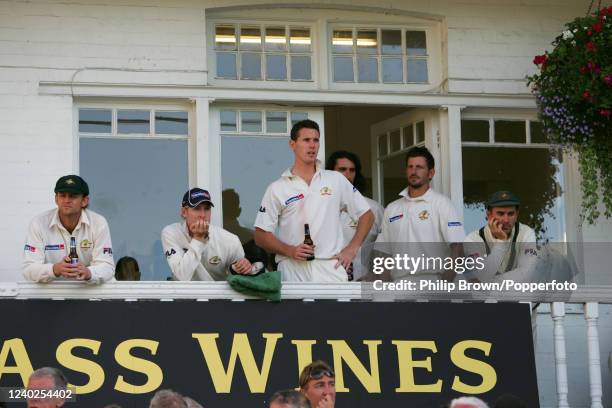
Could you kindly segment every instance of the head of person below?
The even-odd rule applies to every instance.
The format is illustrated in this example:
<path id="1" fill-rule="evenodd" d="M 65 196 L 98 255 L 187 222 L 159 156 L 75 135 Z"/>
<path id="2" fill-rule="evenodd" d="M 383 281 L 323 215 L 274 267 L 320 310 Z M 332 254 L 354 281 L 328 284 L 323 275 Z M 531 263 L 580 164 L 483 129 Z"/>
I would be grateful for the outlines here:
<path id="1" fill-rule="evenodd" d="M 293 166 L 285 171 L 280 178 L 269 185 L 264 195 L 255 223 L 255 243 L 265 250 L 276 254 L 283 280 L 289 281 L 347 282 L 346 271 L 370 229 L 374 218 L 367 202 L 348 180 L 337 172 L 322 169 L 317 159 L 320 145 L 320 137 L 318 124 L 310 119 L 298 122 L 292 127 L 289 144 L 294 156 Z M 358 220 L 354 237 L 348 244 L 344 242 L 340 215 L 342 208 L 346 208 L 352 217 Z M 309 233 L 314 245 L 305 241 L 306 223 L 309 227 Z"/>
<path id="2" fill-rule="evenodd" d="M 156 392 L 150 401 L 149 408 L 188 408 L 187 403 L 182 395 L 170 389 L 163 389 Z"/>
<path id="3" fill-rule="evenodd" d="M 311 408 L 334 408 L 336 398 L 335 379 L 335 374 L 329 365 L 323 361 L 317 360 L 306 366 L 302 371 L 299 380 L 300 392 L 302 392 L 308 400 Z"/>
<path id="4" fill-rule="evenodd" d="M 411 252 L 415 256 L 424 255 L 428 257 L 442 259 L 449 256 L 455 258 L 463 255 L 462 244 L 465 238 L 462 220 L 453 204 L 448 197 L 431 189 L 431 182 L 436 173 L 434 157 L 426 147 L 418 146 L 410 149 L 406 154 L 406 162 L 405 174 L 407 186 L 400 194 L 400 198 L 388 204 L 384 213 L 382 231 L 376 242 L 391 243 L 385 249 L 393 256 L 399 253 Z M 406 278 L 454 280 L 456 274 L 453 270 L 436 268 L 422 268 L 416 271 L 398 268 L 391 273 L 386 271 L 377 278 L 399 280 Z"/>
<path id="5" fill-rule="evenodd" d="M 111 279 L 114 274 L 114 265 L 109 227 L 104 217 L 88 209 L 90 201 L 88 184 L 79 175 L 68 175 L 59 178 L 54 188 L 56 209 L 49 210 L 33 218 L 29 226 L 24 249 L 23 274 L 28 281 L 47 282 L 56 279 L 80 280 L 100 283 Z"/>
<path id="6" fill-rule="evenodd" d="M 527 225 L 518 222 L 520 202 L 519 198 L 511 192 L 502 190 L 492 193 L 486 202 L 486 212 L 487 222 L 485 226 L 468 234 L 465 240 L 466 253 L 472 257 L 485 257 L 484 268 L 465 275 L 465 279 L 477 279 L 481 281 L 487 281 L 507 279 L 524 282 L 540 279 L 536 273 L 538 254 L 535 231 Z"/>
<path id="7" fill-rule="evenodd" d="M 310 408 L 310 404 L 308 400 L 303 393 L 293 389 L 279 391 L 274 393 L 270 399 L 269 408 Z"/>
<path id="8" fill-rule="evenodd" d="M 180 214 L 184 221 L 166 226 L 162 231 L 161 239 L 166 258 L 175 280 L 185 281 L 198 280 L 204 281 L 219 280 L 225 280 L 229 273 L 249 275 L 259 272 L 253 269 L 253 265 L 245 258 L 243 247 L 238 237 L 222 228 L 210 224 L 212 212 L 214 206 L 209 191 L 199 188 L 193 188 L 184 193 L 181 203 Z"/>
<path id="9" fill-rule="evenodd" d="M 43 367 L 33 371 L 28 380 L 27 390 L 41 390 L 39 395 L 35 397 L 33 392 L 32 397 L 27 399 L 27 408 L 56 408 L 64 406 L 65 402 L 65 398 L 60 398 L 60 393 L 64 392 L 67 388 L 68 383 L 65 376 L 59 369 L 51 367 Z M 50 395 L 44 396 L 43 392 L 58 391 L 57 396 Z"/>

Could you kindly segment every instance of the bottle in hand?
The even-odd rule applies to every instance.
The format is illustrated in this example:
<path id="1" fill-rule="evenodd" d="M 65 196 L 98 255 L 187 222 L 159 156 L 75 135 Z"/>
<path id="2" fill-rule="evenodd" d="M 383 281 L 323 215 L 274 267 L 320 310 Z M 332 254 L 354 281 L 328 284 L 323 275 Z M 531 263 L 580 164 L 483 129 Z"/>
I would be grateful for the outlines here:
<path id="1" fill-rule="evenodd" d="M 304 242 L 303 243 L 307 245 L 314 246 L 314 243 L 310 235 L 309 224 L 304 224 L 305 234 Z M 314 254 L 306 258 L 307 261 L 311 261 L 315 259 L 315 258 Z"/>
<path id="2" fill-rule="evenodd" d="M 70 241 L 70 251 L 68 255 L 71 264 L 74 265 L 78 264 L 79 258 L 77 253 L 76 242 L 76 238 L 71 236 Z"/>

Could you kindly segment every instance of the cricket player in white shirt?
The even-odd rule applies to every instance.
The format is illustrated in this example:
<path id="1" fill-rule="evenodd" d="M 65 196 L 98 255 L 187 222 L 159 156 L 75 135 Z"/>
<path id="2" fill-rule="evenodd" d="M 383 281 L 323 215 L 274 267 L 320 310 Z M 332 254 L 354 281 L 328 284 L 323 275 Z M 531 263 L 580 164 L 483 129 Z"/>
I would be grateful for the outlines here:
<path id="1" fill-rule="evenodd" d="M 284 281 L 347 282 L 346 270 L 355 257 L 358 250 L 370 230 L 374 218 L 368 204 L 355 187 L 340 173 L 322 169 L 317 159 L 319 147 L 319 128 L 316 122 L 306 119 L 295 124 L 292 129 L 289 144 L 294 154 L 294 165 L 283 173 L 281 178 L 269 185 L 264 195 L 255 223 L 255 240 L 258 246 L 277 255 L 278 268 L 281 272 Z M 354 236 L 347 245 L 344 241 L 340 216 L 343 207 L 353 217 L 358 220 Z M 305 232 L 305 224 L 309 225 L 313 245 L 304 244 Z M 313 255 L 315 259 L 308 261 Z"/>
<path id="2" fill-rule="evenodd" d="M 401 248 L 403 243 L 410 243 L 404 247 L 410 247 L 413 256 L 443 257 L 448 256 L 456 257 L 463 255 L 462 245 L 465 235 L 462 221 L 452 203 L 447 197 L 434 191 L 430 188 L 430 183 L 435 174 L 435 161 L 428 149 L 424 147 L 412 147 L 406 155 L 406 174 L 408 187 L 398 194 L 402 197 L 388 204 L 384 214 L 382 231 L 376 242 L 399 244 L 397 248 Z M 441 278 L 452 281 L 455 277 L 455 272 L 451 270 L 440 271 L 436 270 L 415 272 L 422 276 L 430 273 L 432 278 Z M 391 279 L 397 280 L 411 276 L 410 271 L 404 270 L 392 273 Z M 450 252 L 444 253 L 447 246 L 450 246 Z M 444 247 L 436 243 L 448 243 Z"/>
<path id="3" fill-rule="evenodd" d="M 212 204 L 210 193 L 206 190 L 198 188 L 192 188 L 184 194 L 181 205 L 181 214 L 183 221 L 166 226 L 161 232 L 161 239 L 166 258 L 175 280 L 186 281 L 202 281 L 225 280 L 229 273 L 235 273 L 248 275 L 260 272 L 254 270 L 250 262 L 245 258 L 243 248 L 238 237 L 222 228 L 210 224 Z"/>
<path id="4" fill-rule="evenodd" d="M 101 283 L 113 278 L 114 272 L 111 238 L 107 221 L 104 217 L 88 209 L 89 201 L 89 188 L 85 180 L 76 175 L 66 175 L 58 180 L 54 189 L 57 208 L 45 212 L 35 217 L 30 223 L 24 248 L 23 275 L 25 279 L 38 282 L 48 282 L 58 279 L 87 281 L 91 283 Z M 72 261 L 68 256 L 71 238 L 75 238 L 78 261 Z"/>
<path id="5" fill-rule="evenodd" d="M 381 231 L 384 209 L 378 202 L 368 197 L 363 196 L 369 205 L 374 215 L 374 221 L 370 230 L 358 252 L 352 264 L 352 279 L 349 271 L 349 280 L 361 280 L 367 273 L 372 245 L 376 240 L 378 235 Z M 363 192 L 365 180 L 361 172 L 361 163 L 358 156 L 351 152 L 340 150 L 332 153 L 328 158 L 326 162 L 326 169 L 338 171 L 342 174 L 361 192 Z M 347 245 L 354 236 L 358 220 L 350 217 L 344 208 L 341 212 L 341 220 L 343 228 L 343 233 L 345 241 Z"/>

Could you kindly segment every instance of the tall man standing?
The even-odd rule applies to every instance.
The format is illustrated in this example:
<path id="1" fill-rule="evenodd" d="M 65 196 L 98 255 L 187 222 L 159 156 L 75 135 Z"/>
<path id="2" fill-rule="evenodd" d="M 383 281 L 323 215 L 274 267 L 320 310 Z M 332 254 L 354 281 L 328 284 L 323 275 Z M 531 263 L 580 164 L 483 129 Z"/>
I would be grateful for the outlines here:
<path id="1" fill-rule="evenodd" d="M 377 242 L 396 243 L 408 243 L 413 256 L 444 257 L 450 255 L 455 257 L 462 254 L 462 246 L 465 236 L 463 224 L 452 203 L 447 197 L 434 191 L 430 185 L 431 181 L 435 174 L 435 162 L 433 156 L 426 147 L 413 147 L 406 153 L 406 174 L 408 187 L 398 194 L 402 197 L 390 203 L 385 210 L 382 231 Z M 416 272 L 417 276 L 424 277 L 429 274 L 431 278 L 442 278 L 448 280 L 454 279 L 455 275 L 454 271 L 426 270 Z M 391 274 L 391 279 L 396 280 L 409 276 L 411 271 L 402 270 Z M 438 243 L 445 243 L 450 244 L 451 253 L 446 252 L 446 244 L 443 249 Z"/>
<path id="2" fill-rule="evenodd" d="M 347 280 L 346 268 L 348 268 L 372 225 L 373 216 L 368 204 L 361 195 L 344 176 L 337 172 L 321 169 L 317 157 L 320 140 L 318 124 L 310 119 L 295 123 L 291 131 L 289 144 L 294 154 L 294 165 L 282 174 L 281 178 L 269 185 L 264 195 L 255 223 L 255 240 L 258 245 L 266 250 L 277 254 L 278 269 L 282 272 L 283 280 L 294 281 L 342 282 Z M 344 241 L 340 217 L 340 213 L 343 208 L 353 217 L 358 220 L 354 236 L 347 245 Z M 305 231 L 306 223 L 315 246 L 304 244 Z M 278 238 L 274 235 L 278 227 Z M 308 261 L 314 254 L 315 260 Z"/>
<path id="3" fill-rule="evenodd" d="M 104 217 L 88 209 L 89 201 L 89 188 L 85 180 L 76 175 L 66 175 L 58 180 L 54 189 L 57 208 L 45 212 L 35 217 L 30 223 L 24 248 L 23 275 L 25 279 L 38 282 L 47 282 L 57 279 L 84 280 L 93 283 L 102 283 L 112 278 L 114 274 L 114 264 L 112 252 L 111 238 L 107 221 Z M 78 261 L 72 259 L 68 255 L 71 248 L 71 240 L 75 242 Z"/>

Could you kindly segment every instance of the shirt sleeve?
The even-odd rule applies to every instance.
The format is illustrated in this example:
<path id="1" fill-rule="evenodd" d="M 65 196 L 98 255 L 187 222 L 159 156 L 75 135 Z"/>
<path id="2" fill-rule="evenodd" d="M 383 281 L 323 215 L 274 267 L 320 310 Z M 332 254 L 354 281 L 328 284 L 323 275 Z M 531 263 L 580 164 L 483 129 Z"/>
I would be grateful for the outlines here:
<path id="1" fill-rule="evenodd" d="M 229 233 L 228 245 L 230 246 L 228 261 L 229 260 L 227 267 L 229 269 L 230 265 L 246 257 L 245 255 L 243 247 L 239 239 L 236 235 Z"/>
<path id="2" fill-rule="evenodd" d="M 24 247 L 23 254 L 22 273 L 25 280 L 37 282 L 49 282 L 56 278 L 53 272 L 53 264 L 49 263 L 45 263 L 44 242 L 41 229 L 36 220 L 32 220 L 28 228 L 27 234 Z"/>
<path id="3" fill-rule="evenodd" d="M 463 243 L 465 239 L 465 233 L 462 220 L 457 213 L 454 207 L 450 201 L 446 200 L 441 205 L 439 209 L 440 217 L 440 226 L 445 242 L 450 243 Z"/>
<path id="4" fill-rule="evenodd" d="M 115 268 L 113 259 L 111 237 L 109 227 L 106 219 L 102 218 L 99 225 L 94 232 L 94 242 L 92 256 L 92 261 L 88 267 L 91 272 L 91 278 L 89 282 L 93 284 L 106 282 L 114 277 Z"/>
<path id="5" fill-rule="evenodd" d="M 264 195 L 259 209 L 256 218 L 254 226 L 265 231 L 274 233 L 276 230 L 281 210 L 281 203 L 275 196 L 273 190 L 273 183 L 267 189 Z"/>
<path id="6" fill-rule="evenodd" d="M 368 203 L 357 189 L 342 175 L 339 172 L 337 176 L 340 180 L 341 198 L 342 196 L 341 204 L 346 205 L 347 213 L 355 219 L 359 219 L 363 214 L 370 210 L 370 207 Z"/>
<path id="7" fill-rule="evenodd" d="M 161 235 L 162 246 L 168 263 L 174 278 L 180 281 L 191 281 L 200 265 L 205 272 L 205 275 L 200 274 L 199 279 L 209 281 L 214 280 L 201 263 L 202 255 L 207 249 L 207 244 L 198 240 L 192 239 L 187 246 L 187 251 L 184 251 L 179 238 L 170 225 L 164 228 Z"/>

